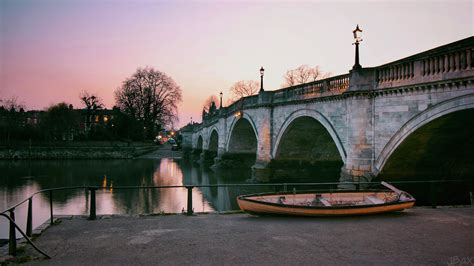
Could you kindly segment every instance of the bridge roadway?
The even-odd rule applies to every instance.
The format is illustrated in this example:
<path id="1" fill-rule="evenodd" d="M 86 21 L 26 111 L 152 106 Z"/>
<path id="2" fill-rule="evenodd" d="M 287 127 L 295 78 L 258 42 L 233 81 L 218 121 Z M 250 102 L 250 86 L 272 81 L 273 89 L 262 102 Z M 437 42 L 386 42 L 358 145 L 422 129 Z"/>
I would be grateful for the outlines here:
<path id="1" fill-rule="evenodd" d="M 201 214 L 191 217 L 180 215 L 134 217 L 103 217 L 98 220 L 90 221 L 78 216 L 61 219 L 61 223 L 48 228 L 34 241 L 54 258 L 50 260 L 36 259 L 28 263 L 35 265 L 131 265 L 137 264 L 152 265 L 158 264 L 171 265 L 191 264 L 196 265 L 242 265 L 313 265 L 317 264 L 334 265 L 350 264 L 365 265 L 375 264 L 404 265 L 436 265 L 440 264 L 463 265 L 472 265 L 474 261 L 474 248 L 471 243 L 474 238 L 474 207 L 442 208 L 435 209 L 418 207 L 403 212 L 374 216 L 335 218 L 258 217 L 245 214 Z M 26 254 L 37 256 L 33 250 L 27 249 Z"/>

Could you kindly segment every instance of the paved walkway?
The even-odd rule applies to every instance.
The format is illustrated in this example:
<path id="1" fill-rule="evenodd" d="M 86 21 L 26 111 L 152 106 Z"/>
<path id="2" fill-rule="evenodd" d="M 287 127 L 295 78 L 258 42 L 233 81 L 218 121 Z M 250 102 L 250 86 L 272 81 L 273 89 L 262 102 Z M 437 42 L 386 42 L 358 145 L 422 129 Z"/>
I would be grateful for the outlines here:
<path id="1" fill-rule="evenodd" d="M 180 215 L 133 217 L 104 217 L 93 222 L 81 217 L 62 218 L 60 223 L 49 228 L 34 242 L 54 258 L 49 260 L 33 260 L 30 264 L 67 265 L 104 265 L 201 264 L 212 265 L 235 264 L 268 265 L 361 264 L 422 265 L 445 264 L 452 262 L 474 262 L 474 207 L 440 209 L 416 208 L 399 213 L 374 216 L 335 218 L 260 217 L 243 214 L 202 214 L 191 217 Z"/>
<path id="2" fill-rule="evenodd" d="M 182 152 L 181 150 L 175 151 L 171 150 L 172 145 L 168 143 L 164 143 L 166 144 L 160 145 L 158 149 L 152 152 L 138 157 L 140 159 L 152 159 L 171 158 L 181 158 L 182 156 Z"/>

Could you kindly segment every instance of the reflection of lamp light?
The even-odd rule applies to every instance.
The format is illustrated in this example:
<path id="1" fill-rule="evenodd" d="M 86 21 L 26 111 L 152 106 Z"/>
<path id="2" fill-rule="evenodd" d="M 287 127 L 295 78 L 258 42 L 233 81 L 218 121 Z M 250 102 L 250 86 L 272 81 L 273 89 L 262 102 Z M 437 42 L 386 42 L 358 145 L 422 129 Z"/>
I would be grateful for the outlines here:
<path id="1" fill-rule="evenodd" d="M 260 70 L 261 82 L 260 92 L 264 91 L 263 86 L 263 82 L 264 70 L 263 65 Z"/>
<path id="2" fill-rule="evenodd" d="M 105 174 L 104 176 L 102 184 L 102 187 L 105 188 L 107 187 L 107 178 Z"/>

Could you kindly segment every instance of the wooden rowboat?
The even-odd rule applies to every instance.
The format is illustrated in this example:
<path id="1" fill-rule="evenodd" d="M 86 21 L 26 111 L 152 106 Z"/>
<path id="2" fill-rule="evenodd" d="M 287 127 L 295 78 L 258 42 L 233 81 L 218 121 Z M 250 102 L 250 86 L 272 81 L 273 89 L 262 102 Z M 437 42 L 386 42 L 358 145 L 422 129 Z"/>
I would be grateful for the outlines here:
<path id="1" fill-rule="evenodd" d="M 412 207 L 416 200 L 408 193 L 397 189 L 388 183 L 382 182 L 382 184 L 391 190 L 358 191 L 312 192 L 264 193 L 238 196 L 237 201 L 241 210 L 254 214 L 296 215 L 297 216 L 336 216 L 361 215 L 400 211 Z"/>

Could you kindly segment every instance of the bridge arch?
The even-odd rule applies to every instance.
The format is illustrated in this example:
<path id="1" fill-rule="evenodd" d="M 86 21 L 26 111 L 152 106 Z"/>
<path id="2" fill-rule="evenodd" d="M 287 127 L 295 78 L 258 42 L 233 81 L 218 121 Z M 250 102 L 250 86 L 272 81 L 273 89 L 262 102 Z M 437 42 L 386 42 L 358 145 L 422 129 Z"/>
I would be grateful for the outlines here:
<path id="1" fill-rule="evenodd" d="M 341 159 L 345 164 L 347 155 L 343 145 L 339 137 L 334 128 L 328 119 L 324 115 L 317 111 L 308 109 L 302 109 L 294 112 L 289 115 L 279 130 L 276 139 L 273 149 L 272 154 L 272 158 L 276 159 L 278 151 L 281 144 L 283 137 L 295 120 L 302 118 L 307 117 L 311 118 L 315 120 L 326 129 L 333 141 L 336 146 Z"/>
<path id="2" fill-rule="evenodd" d="M 229 128 L 228 136 L 226 142 L 226 152 L 238 152 L 249 151 L 250 148 L 254 154 L 257 152 L 258 133 L 256 129 L 255 123 L 252 118 L 252 117 L 245 113 L 240 117 L 234 117 Z M 237 147 L 240 143 L 241 147 Z"/>
<path id="3" fill-rule="evenodd" d="M 199 134 L 197 138 L 196 144 L 195 144 L 194 148 L 195 150 L 199 150 L 202 151 L 203 149 L 203 144 L 204 146 L 203 139 L 203 138 L 201 134 Z"/>
<path id="4" fill-rule="evenodd" d="M 219 145 L 219 132 L 217 128 L 216 127 L 212 127 L 209 131 L 210 132 L 208 135 L 208 145 L 207 150 L 218 153 L 217 152 Z"/>
<path id="5" fill-rule="evenodd" d="M 427 109 L 415 116 L 403 125 L 387 143 L 378 157 L 375 162 L 375 167 L 378 174 L 384 167 L 388 160 L 397 149 L 404 141 L 408 137 L 417 130 L 431 122 L 446 115 L 459 111 L 470 109 L 474 109 L 474 93 L 465 95 L 450 99 L 437 104 Z"/>

